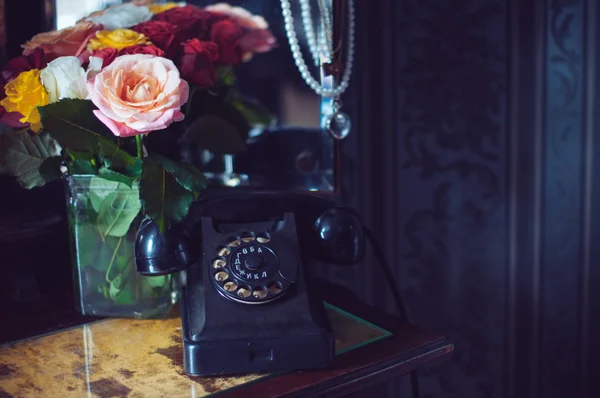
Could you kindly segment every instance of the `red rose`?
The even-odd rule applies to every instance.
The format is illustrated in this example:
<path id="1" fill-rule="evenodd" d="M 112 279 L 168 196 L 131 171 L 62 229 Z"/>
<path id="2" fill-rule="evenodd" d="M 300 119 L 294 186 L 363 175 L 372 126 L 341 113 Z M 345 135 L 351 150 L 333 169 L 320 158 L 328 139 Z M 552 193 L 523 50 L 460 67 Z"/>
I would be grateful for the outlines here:
<path id="1" fill-rule="evenodd" d="M 174 44 L 175 38 L 178 31 L 178 27 L 171 23 L 165 21 L 155 20 L 150 20 L 134 26 L 131 29 L 146 36 L 153 44 L 168 53 L 172 52 L 170 50 Z"/>
<path id="2" fill-rule="evenodd" d="M 8 62 L 8 63 L 2 71 L 1 74 L 6 83 L 13 80 L 22 72 L 34 69 L 42 69 L 46 67 L 46 63 L 44 55 L 44 51 L 40 48 L 36 48 L 28 55 L 23 55 L 15 58 Z"/>
<path id="3" fill-rule="evenodd" d="M 29 124 L 20 122 L 20 119 L 24 116 L 17 112 L 6 112 L 5 107 L 0 107 L 0 123 L 13 128 L 24 128 L 29 126 Z"/>
<path id="4" fill-rule="evenodd" d="M 94 50 L 91 56 L 101 58 L 103 59 L 102 68 L 104 68 L 111 64 L 116 58 L 122 55 L 129 54 L 148 54 L 156 56 L 164 56 L 164 51 L 156 46 L 150 45 L 136 45 L 134 46 L 126 47 L 120 50 L 117 50 L 113 48 L 106 48 L 99 50 Z"/>
<path id="5" fill-rule="evenodd" d="M 118 56 L 129 54 L 147 54 L 156 56 L 161 57 L 164 55 L 164 51 L 161 49 L 153 45 L 137 45 L 133 46 L 127 47 L 120 50 Z"/>
<path id="6" fill-rule="evenodd" d="M 34 69 L 42 69 L 46 67 L 46 63 L 43 49 L 39 48 L 36 48 L 27 55 L 23 55 L 15 58 L 8 62 L 8 63 L 0 73 L 0 100 L 5 98 L 6 96 L 4 88 L 7 83 L 15 79 L 20 73 Z M 28 123 L 22 123 L 18 120 L 24 116 L 17 112 L 6 112 L 5 108 L 0 105 L 0 123 L 4 124 L 10 127 L 17 128 L 24 128 L 28 126 Z"/>
<path id="7" fill-rule="evenodd" d="M 153 20 L 167 22 L 176 26 L 182 35 L 181 37 L 197 37 L 203 40 L 208 39 L 211 26 L 214 22 L 228 18 L 224 15 L 207 11 L 191 5 L 182 7 L 175 7 L 169 10 L 154 15 Z"/>
<path id="8" fill-rule="evenodd" d="M 119 50 L 109 47 L 108 47 L 98 50 L 94 50 L 91 55 L 92 57 L 96 57 L 101 58 L 103 59 L 102 68 L 103 68 L 111 64 L 118 55 L 119 51 Z"/>
<path id="9" fill-rule="evenodd" d="M 203 41 L 196 38 L 194 38 L 181 43 L 184 53 L 187 54 L 203 53 L 206 52 L 211 54 L 211 59 L 214 61 L 218 58 L 218 48 L 216 44 L 211 42 Z"/>
<path id="10" fill-rule="evenodd" d="M 211 32 L 211 40 L 217 44 L 219 48 L 219 62 L 225 64 L 236 64 L 241 62 L 242 58 L 242 52 L 240 46 L 240 41 L 244 33 L 241 27 L 237 24 L 230 20 L 222 20 L 212 25 Z"/>
<path id="11" fill-rule="evenodd" d="M 206 88 L 211 87 L 215 84 L 216 74 L 214 63 L 217 59 L 219 54 L 218 46 L 215 43 L 203 41 L 195 38 L 182 43 L 183 53 L 180 60 L 179 67 L 182 78 L 200 87 Z"/>
<path id="12" fill-rule="evenodd" d="M 0 106 L 0 123 L 10 127 L 17 128 L 24 128 L 30 125 L 27 123 L 22 123 L 18 120 L 24 116 L 17 112 L 7 112 L 3 106 Z M 4 89 L 4 85 L 7 83 L 0 77 L 0 83 L 2 86 L 0 100 L 5 98 L 6 96 Z"/>

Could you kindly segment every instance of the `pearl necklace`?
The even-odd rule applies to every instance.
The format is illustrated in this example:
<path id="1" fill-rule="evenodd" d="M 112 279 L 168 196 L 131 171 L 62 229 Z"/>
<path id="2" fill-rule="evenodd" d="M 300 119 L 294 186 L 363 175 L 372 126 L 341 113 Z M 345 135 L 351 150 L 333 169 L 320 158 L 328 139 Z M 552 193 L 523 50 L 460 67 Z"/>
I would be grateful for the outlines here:
<path id="1" fill-rule="evenodd" d="M 284 26 L 292 54 L 296 65 L 302 77 L 308 86 L 320 96 L 333 99 L 332 106 L 333 110 L 326 120 L 325 125 L 334 138 L 339 139 L 345 138 L 350 130 L 350 119 L 345 113 L 341 112 L 341 102 L 338 97 L 347 89 L 352 71 L 354 52 L 354 32 L 355 28 L 354 17 L 354 0 L 349 0 L 349 6 L 348 51 L 342 80 L 336 87 L 328 88 L 319 83 L 311 74 L 302 55 L 295 30 L 294 21 L 289 0 L 281 0 L 282 13 L 284 20 Z M 332 33 L 332 21 L 331 14 L 322 0 L 320 0 L 322 36 L 320 35 L 318 44 L 314 29 L 309 0 L 300 0 L 302 21 L 310 52 L 316 65 L 331 61 L 331 56 L 333 52 Z"/>
<path id="2" fill-rule="evenodd" d="M 318 45 L 315 36 L 315 32 L 313 24 L 310 2 L 310 0 L 299 0 L 301 9 L 302 22 L 310 52 L 313 58 L 315 66 L 319 66 L 322 58 L 330 62 L 333 51 L 332 36 L 332 21 L 330 13 L 327 7 L 327 0 L 318 0 L 319 9 L 322 15 L 321 22 L 321 32 Z"/>

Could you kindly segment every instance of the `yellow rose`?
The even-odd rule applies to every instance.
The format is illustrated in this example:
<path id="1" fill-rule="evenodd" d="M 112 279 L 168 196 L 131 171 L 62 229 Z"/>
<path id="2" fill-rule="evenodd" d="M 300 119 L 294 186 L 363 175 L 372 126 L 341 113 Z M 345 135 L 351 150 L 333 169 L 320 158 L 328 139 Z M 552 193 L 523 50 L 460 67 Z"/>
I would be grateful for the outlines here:
<path id="1" fill-rule="evenodd" d="M 176 7 L 179 7 L 180 5 L 179 3 L 171 2 L 170 3 L 160 4 L 152 4 L 148 6 L 149 11 L 154 14 L 158 14 Z"/>
<path id="2" fill-rule="evenodd" d="M 33 69 L 28 71 L 20 73 L 18 77 L 6 84 L 5 89 L 6 97 L 0 103 L 5 108 L 7 112 L 17 112 L 24 116 L 19 121 L 23 123 L 30 123 L 30 129 L 37 133 L 42 127 L 39 110 L 36 107 L 48 104 L 48 96 L 42 84 L 40 76 L 41 70 Z"/>
<path id="3" fill-rule="evenodd" d="M 102 30 L 95 33 L 96 37 L 89 40 L 88 49 L 91 51 L 106 48 L 114 48 L 118 50 L 135 45 L 146 44 L 151 44 L 146 36 L 140 33 L 127 29 L 117 29 L 112 31 Z"/>

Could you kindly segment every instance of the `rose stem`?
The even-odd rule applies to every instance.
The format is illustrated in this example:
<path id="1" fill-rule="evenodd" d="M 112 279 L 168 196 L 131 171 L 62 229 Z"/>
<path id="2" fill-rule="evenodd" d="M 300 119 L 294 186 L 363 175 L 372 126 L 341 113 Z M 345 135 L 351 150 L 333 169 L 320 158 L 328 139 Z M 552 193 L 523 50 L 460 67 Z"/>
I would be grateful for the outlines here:
<path id="1" fill-rule="evenodd" d="M 110 285 L 113 281 L 109 279 L 109 275 L 112 267 L 115 260 L 122 241 L 122 237 L 119 237 L 119 239 L 117 243 L 117 245 L 113 253 L 105 275 L 105 279 Z"/>
<path id="2" fill-rule="evenodd" d="M 137 157 L 141 159 L 143 154 L 142 145 L 142 136 L 141 134 L 135 136 L 137 149 Z"/>

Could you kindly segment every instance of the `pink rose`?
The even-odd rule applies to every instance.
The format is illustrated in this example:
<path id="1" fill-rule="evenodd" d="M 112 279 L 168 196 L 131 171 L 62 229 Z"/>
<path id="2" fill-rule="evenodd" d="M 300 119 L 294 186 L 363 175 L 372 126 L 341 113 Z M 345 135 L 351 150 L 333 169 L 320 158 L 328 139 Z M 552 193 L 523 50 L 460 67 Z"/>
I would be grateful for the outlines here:
<path id="1" fill-rule="evenodd" d="M 276 45 L 276 41 L 270 30 L 266 29 L 267 30 L 253 30 L 245 32 L 239 43 L 240 48 L 243 54 L 242 59 L 246 62 L 250 60 L 254 53 L 265 53 L 271 51 Z"/>
<path id="2" fill-rule="evenodd" d="M 165 58 L 144 54 L 131 54 L 117 57 L 112 63 L 88 81 L 88 89 L 91 101 L 100 109 L 93 112 L 115 135 L 125 137 L 167 128 L 171 123 L 180 121 L 184 119 L 184 115 L 180 110 L 182 105 L 188 100 L 189 92 L 188 82 L 180 78 L 179 71 L 171 60 Z"/>
<path id="3" fill-rule="evenodd" d="M 276 40 L 272 33 L 269 29 L 269 25 L 263 17 L 258 15 L 254 15 L 244 8 L 236 6 L 232 6 L 226 3 L 217 3 L 204 8 L 208 11 L 228 16 L 243 28 L 244 33 L 239 43 L 240 48 L 242 52 L 242 60 L 249 61 L 254 53 L 264 53 L 273 49 L 277 45 Z"/>
<path id="4" fill-rule="evenodd" d="M 83 22 L 57 31 L 46 32 L 35 35 L 30 41 L 21 46 L 24 48 L 23 55 L 29 55 L 37 48 L 44 49 L 46 62 L 49 62 L 61 56 L 78 56 L 84 50 L 88 40 L 97 31 L 103 27 L 90 22 Z"/>
<path id="5" fill-rule="evenodd" d="M 237 6 L 232 6 L 226 3 L 217 3 L 205 7 L 206 11 L 214 12 L 224 14 L 233 19 L 244 28 L 255 29 L 268 29 L 269 25 L 262 16 L 254 15 L 244 8 Z"/>

